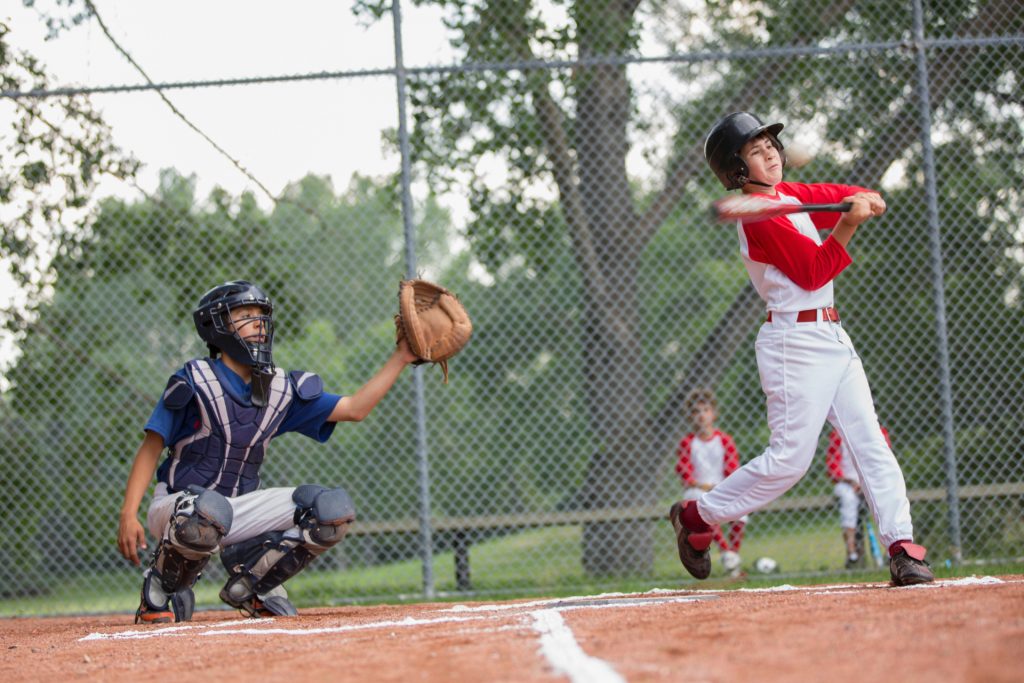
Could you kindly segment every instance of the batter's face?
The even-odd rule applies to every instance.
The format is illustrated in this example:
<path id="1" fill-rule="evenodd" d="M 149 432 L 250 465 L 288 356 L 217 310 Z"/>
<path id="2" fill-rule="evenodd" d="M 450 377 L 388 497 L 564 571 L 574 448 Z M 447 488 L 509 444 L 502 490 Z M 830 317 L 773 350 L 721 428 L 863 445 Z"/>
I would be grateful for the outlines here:
<path id="1" fill-rule="evenodd" d="M 267 329 L 264 310 L 258 306 L 242 306 L 231 310 L 231 320 L 233 329 L 245 341 L 251 343 L 262 343 L 266 341 Z"/>
<path id="2" fill-rule="evenodd" d="M 740 156 L 748 167 L 748 178 L 768 184 L 773 187 L 783 180 L 783 165 L 781 156 L 768 135 L 764 134 L 746 143 L 740 150 Z M 748 191 L 764 192 L 767 188 L 749 184 L 742 189 Z"/>

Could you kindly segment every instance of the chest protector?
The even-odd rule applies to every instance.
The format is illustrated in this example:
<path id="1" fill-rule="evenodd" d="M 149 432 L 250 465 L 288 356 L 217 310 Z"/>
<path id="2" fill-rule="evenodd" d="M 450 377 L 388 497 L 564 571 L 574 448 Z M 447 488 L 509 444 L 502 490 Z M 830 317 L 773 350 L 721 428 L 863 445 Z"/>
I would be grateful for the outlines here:
<path id="1" fill-rule="evenodd" d="M 266 445 L 281 425 L 296 394 L 306 394 L 304 382 L 296 382 L 281 369 L 276 369 L 270 385 L 265 406 L 257 407 L 237 394 L 221 369 L 208 359 L 195 359 L 185 365 L 195 391 L 180 377 L 173 378 L 164 396 L 165 404 L 174 409 L 179 402 L 182 406 L 194 397 L 199 409 L 201 423 L 198 431 L 174 444 L 166 482 L 171 491 L 180 491 L 193 484 L 216 491 L 224 496 L 233 497 L 251 492 L 260 487 L 259 470 L 264 460 Z M 292 373 L 314 378 L 318 387 L 320 378 L 305 373 Z"/>

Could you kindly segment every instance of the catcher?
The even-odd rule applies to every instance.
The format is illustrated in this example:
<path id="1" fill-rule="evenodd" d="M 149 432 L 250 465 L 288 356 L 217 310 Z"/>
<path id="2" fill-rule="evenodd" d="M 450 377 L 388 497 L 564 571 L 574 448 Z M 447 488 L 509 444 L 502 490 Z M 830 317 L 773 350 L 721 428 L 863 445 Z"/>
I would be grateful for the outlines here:
<path id="1" fill-rule="evenodd" d="M 356 514 L 347 491 L 315 484 L 262 489 L 259 472 L 270 439 L 288 432 L 299 432 L 322 443 L 328 440 L 337 422 L 357 422 L 366 418 L 395 382 L 408 363 L 447 361 L 468 339 L 468 317 L 451 292 L 418 280 L 420 306 L 402 308 L 398 326 L 412 331 L 400 336 L 391 356 L 363 387 L 347 397 L 325 392 L 320 377 L 310 372 L 281 370 L 273 365 L 273 303 L 259 287 L 240 279 L 222 284 L 204 293 L 192 315 L 198 333 L 209 349 L 209 357 L 189 360 L 170 379 L 148 422 L 129 475 L 118 530 L 118 547 L 123 556 L 138 567 L 147 544 L 137 511 L 155 473 L 157 483 L 147 516 L 148 531 L 159 541 L 144 575 L 136 623 L 161 623 L 191 620 L 195 601 L 192 589 L 212 555 L 219 551 L 228 576 L 219 598 L 249 617 L 297 615 L 283 584 L 344 537 Z M 452 335 L 434 309 L 444 296 L 444 310 L 456 313 L 460 333 Z M 164 447 L 168 453 L 158 469 L 157 464 Z M 439 344 L 434 334 L 448 340 Z"/>

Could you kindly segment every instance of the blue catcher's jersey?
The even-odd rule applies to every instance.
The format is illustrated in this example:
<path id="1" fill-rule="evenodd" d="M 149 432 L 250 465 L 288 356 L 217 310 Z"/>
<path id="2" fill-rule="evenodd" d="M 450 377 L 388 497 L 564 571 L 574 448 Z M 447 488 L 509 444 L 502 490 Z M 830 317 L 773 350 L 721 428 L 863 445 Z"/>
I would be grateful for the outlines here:
<path id="1" fill-rule="evenodd" d="M 341 396 L 323 392 L 322 382 L 317 375 L 296 371 L 287 374 L 279 368 L 272 382 L 267 405 L 259 409 L 251 404 L 251 387 L 219 359 L 196 359 L 189 362 L 171 378 L 145 429 L 161 435 L 168 450 L 168 456 L 158 469 L 157 478 L 174 493 L 194 483 L 232 498 L 259 489 L 259 470 L 264 458 L 267 441 L 292 430 L 325 443 L 333 431 L 334 423 L 326 421 Z"/>

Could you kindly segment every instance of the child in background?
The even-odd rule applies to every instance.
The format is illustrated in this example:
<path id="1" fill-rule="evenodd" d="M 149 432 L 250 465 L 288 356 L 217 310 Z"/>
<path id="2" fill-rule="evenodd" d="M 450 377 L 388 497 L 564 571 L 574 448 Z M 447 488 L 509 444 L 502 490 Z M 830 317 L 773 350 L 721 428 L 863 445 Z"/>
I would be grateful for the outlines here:
<path id="1" fill-rule="evenodd" d="M 683 500 L 696 500 L 703 493 L 711 490 L 739 467 L 739 455 L 732 437 L 715 426 L 718 417 L 716 397 L 710 389 L 695 389 L 687 398 L 687 412 L 691 421 L 692 431 L 684 436 L 679 445 L 676 470 L 686 489 L 683 496 Z M 722 567 L 729 576 L 737 577 L 742 576 L 740 548 L 748 516 L 744 516 L 732 523 L 727 539 L 719 526 L 713 526 L 714 539 L 720 548 Z"/>
<path id="2" fill-rule="evenodd" d="M 833 429 L 829 436 L 829 444 L 826 456 L 826 466 L 828 475 L 834 483 L 834 492 L 839 502 L 840 523 L 847 556 L 845 565 L 848 570 L 861 565 L 863 556 L 863 544 L 857 541 L 860 506 L 863 500 L 859 476 L 853 461 L 853 457 L 848 446 L 843 441 L 837 429 Z M 891 447 L 891 439 L 885 426 L 880 428 L 886 442 Z"/>

